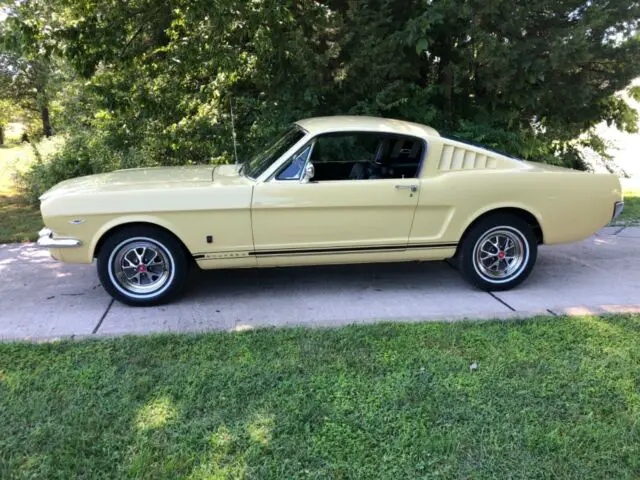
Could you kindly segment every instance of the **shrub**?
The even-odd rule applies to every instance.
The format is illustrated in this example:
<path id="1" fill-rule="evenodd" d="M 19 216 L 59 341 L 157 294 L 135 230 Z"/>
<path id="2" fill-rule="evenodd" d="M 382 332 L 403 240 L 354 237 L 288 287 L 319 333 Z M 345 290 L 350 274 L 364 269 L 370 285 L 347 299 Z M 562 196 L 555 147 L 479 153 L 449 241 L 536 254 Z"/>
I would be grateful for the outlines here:
<path id="1" fill-rule="evenodd" d="M 132 148 L 125 152 L 113 150 L 107 146 L 104 137 L 85 131 L 76 133 L 68 138 L 60 150 L 48 158 L 44 158 L 35 143 L 31 143 L 36 161 L 23 173 L 19 174 L 17 179 L 18 187 L 24 197 L 31 203 L 36 203 L 43 193 L 58 183 L 67 179 L 116 170 L 122 168 L 131 168 L 151 165 L 138 150 Z"/>

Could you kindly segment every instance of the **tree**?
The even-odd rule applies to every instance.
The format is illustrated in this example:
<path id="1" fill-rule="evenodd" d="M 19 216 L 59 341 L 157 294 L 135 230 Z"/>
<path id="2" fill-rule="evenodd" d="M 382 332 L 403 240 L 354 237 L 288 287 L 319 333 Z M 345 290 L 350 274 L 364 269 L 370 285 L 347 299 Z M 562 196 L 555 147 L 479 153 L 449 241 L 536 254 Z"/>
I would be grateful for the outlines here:
<path id="1" fill-rule="evenodd" d="M 5 57 L 17 62 L 8 72 L 46 72 L 42 98 L 51 98 L 52 78 L 61 73 L 59 57 L 73 68 L 76 80 L 64 83 L 60 103 L 65 125 L 77 139 L 62 155 L 69 166 L 79 156 L 86 160 L 81 169 L 72 168 L 73 174 L 144 164 L 160 165 L 231 161 L 233 149 L 230 109 L 233 105 L 240 157 L 244 158 L 271 138 L 278 129 L 297 118 L 335 114 L 367 114 L 400 118 L 430 124 L 445 134 L 460 136 L 523 158 L 582 167 L 576 139 L 598 148 L 604 144 L 588 132 L 603 119 L 629 132 L 637 128 L 637 115 L 615 94 L 640 75 L 640 1 L 636 0 L 321 0 L 264 0 L 258 3 L 241 0 L 23 0 L 11 6 L 4 37 L 11 39 Z M 24 75 L 26 86 L 38 84 Z"/>
<path id="2" fill-rule="evenodd" d="M 640 8 L 638 1 L 536 0 L 506 3 L 502 0 L 373 0 L 354 2 L 339 0 L 285 2 L 270 0 L 261 3 L 227 0 L 217 2 L 177 0 L 165 4 L 146 0 L 130 1 L 60 0 L 56 6 L 73 20 L 62 30 L 66 56 L 90 82 L 90 89 L 97 94 L 98 108 L 117 124 L 127 124 L 127 132 L 111 124 L 119 140 L 127 144 L 160 141 L 149 150 L 160 161 L 179 162 L 186 158 L 200 162 L 229 149 L 228 114 L 230 99 L 237 107 L 240 139 L 251 141 L 298 116 L 340 113 L 364 113 L 393 116 L 430 123 L 442 130 L 490 143 L 519 155 L 551 160 L 559 153 L 568 157 L 568 142 L 604 118 L 632 130 L 636 121 L 613 94 L 640 73 L 640 44 L 637 33 Z"/>
<path id="3" fill-rule="evenodd" d="M 5 139 L 5 130 L 8 124 L 12 119 L 13 115 L 13 111 L 12 104 L 8 100 L 4 100 L 0 99 L 0 146 L 4 145 Z"/>
<path id="4" fill-rule="evenodd" d="M 57 29 L 60 25 L 59 17 L 55 16 L 52 3 L 40 0 L 23 0 L 25 1 L 11 3 L 3 10 L 6 17 L 0 24 L 0 76 L 3 85 L 4 95 L 10 97 L 23 108 L 37 112 L 40 118 L 43 134 L 48 137 L 52 135 L 50 112 L 50 103 L 55 91 L 59 70 L 55 56 L 57 45 Z"/>
<path id="5" fill-rule="evenodd" d="M 640 43 L 638 33 L 640 2 L 634 1 L 535 0 L 510 2 L 495 0 L 417 0 L 402 2 L 390 0 L 356 4 L 336 1 L 333 6 L 345 20 L 345 32 L 353 32 L 351 42 L 341 42 L 343 63 L 350 73 L 344 81 L 342 91 L 357 94 L 365 110 L 403 116 L 418 120 L 424 118 L 445 132 L 490 144 L 520 156 L 542 160 L 572 162 L 571 140 L 605 118 L 624 129 L 635 129 L 636 118 L 629 108 L 614 95 L 640 73 Z M 407 111 L 417 104 L 415 111 Z"/>

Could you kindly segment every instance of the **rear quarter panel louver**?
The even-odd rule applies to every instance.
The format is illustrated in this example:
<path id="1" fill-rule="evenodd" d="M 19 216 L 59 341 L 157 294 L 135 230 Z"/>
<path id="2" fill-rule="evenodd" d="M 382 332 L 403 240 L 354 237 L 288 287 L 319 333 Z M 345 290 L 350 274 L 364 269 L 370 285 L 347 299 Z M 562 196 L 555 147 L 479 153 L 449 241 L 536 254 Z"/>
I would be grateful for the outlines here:
<path id="1" fill-rule="evenodd" d="M 469 147 L 457 145 L 445 144 L 442 151 L 438 165 L 438 171 L 444 171 L 467 170 L 478 170 L 495 169 L 505 166 L 505 159 L 497 155 L 493 155 L 489 152 Z"/>

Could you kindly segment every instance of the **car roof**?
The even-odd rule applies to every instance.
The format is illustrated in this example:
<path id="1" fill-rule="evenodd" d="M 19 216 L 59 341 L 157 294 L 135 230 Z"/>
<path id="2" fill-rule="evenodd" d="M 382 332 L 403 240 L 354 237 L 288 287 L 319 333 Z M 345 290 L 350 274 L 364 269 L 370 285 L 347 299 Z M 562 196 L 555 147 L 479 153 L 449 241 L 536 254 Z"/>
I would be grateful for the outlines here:
<path id="1" fill-rule="evenodd" d="M 439 136 L 439 133 L 431 127 L 416 123 L 401 120 L 367 116 L 330 116 L 309 118 L 297 121 L 295 123 L 310 133 L 315 134 L 345 131 L 360 131 L 401 134 L 422 137 Z"/>

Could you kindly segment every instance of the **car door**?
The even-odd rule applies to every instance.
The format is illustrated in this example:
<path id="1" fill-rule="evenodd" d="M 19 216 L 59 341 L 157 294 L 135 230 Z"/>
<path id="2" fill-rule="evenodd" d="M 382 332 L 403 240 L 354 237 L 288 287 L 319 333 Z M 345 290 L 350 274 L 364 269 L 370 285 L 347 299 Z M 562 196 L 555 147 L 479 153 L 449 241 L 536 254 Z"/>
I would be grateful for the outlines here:
<path id="1" fill-rule="evenodd" d="M 366 179 L 352 179 L 355 163 L 367 164 L 372 159 L 367 157 L 366 148 L 329 148 L 325 155 L 318 153 L 332 145 L 318 136 L 283 166 L 282 175 L 255 185 L 252 202 L 252 222 L 256 256 L 283 253 L 290 255 L 319 255 L 347 253 L 358 251 L 380 252 L 404 249 L 407 244 L 419 195 L 419 182 L 417 178 L 379 178 L 372 176 Z M 292 164 L 301 164 L 300 154 L 309 156 L 303 160 L 313 162 L 318 177 L 301 184 L 300 177 L 292 174 Z M 346 133 L 342 135 L 357 135 Z"/>

